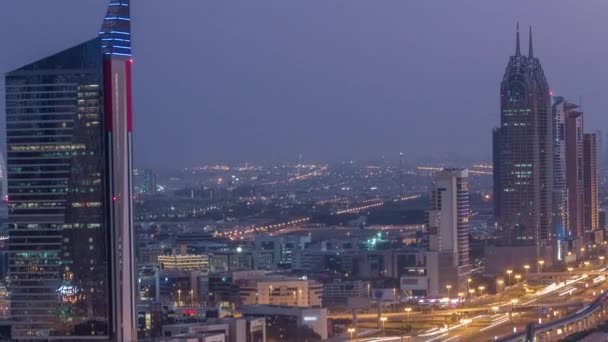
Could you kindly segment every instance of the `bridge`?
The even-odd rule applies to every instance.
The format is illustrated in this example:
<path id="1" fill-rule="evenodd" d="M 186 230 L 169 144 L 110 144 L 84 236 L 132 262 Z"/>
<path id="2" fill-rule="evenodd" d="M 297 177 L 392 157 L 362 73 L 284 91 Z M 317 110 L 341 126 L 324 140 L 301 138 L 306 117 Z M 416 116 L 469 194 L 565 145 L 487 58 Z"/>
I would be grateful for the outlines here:
<path id="1" fill-rule="evenodd" d="M 576 271 L 552 272 L 531 273 L 528 275 L 530 278 L 545 277 L 561 277 L 582 276 L 608 276 L 608 270 L 591 270 L 587 271 L 581 270 L 574 270 Z"/>
<path id="2" fill-rule="evenodd" d="M 533 332 L 535 341 L 544 342 L 557 341 L 562 339 L 571 334 L 589 329 L 594 327 L 599 323 L 605 321 L 608 313 L 608 293 L 604 293 L 597 297 L 590 303 L 576 312 L 557 320 L 534 326 Z M 512 342 L 527 341 L 526 331 L 499 338 L 497 341 L 504 342 Z"/>

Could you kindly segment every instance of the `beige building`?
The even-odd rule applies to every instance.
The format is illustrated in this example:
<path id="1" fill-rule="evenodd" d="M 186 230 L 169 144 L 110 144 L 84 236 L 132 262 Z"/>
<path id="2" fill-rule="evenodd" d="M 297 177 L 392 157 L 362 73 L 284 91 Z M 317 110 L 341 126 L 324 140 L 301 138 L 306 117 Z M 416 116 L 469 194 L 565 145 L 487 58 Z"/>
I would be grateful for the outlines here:
<path id="1" fill-rule="evenodd" d="M 252 305 L 257 304 L 301 307 L 322 307 L 323 285 L 313 280 L 309 280 L 277 276 L 267 276 L 263 277 L 250 279 L 242 279 L 238 282 L 241 305 Z"/>
<path id="2" fill-rule="evenodd" d="M 203 254 L 199 255 L 189 254 L 184 255 L 158 255 L 158 261 L 161 265 L 162 269 L 167 270 L 197 271 L 201 271 L 204 275 L 209 273 L 209 256 Z"/>

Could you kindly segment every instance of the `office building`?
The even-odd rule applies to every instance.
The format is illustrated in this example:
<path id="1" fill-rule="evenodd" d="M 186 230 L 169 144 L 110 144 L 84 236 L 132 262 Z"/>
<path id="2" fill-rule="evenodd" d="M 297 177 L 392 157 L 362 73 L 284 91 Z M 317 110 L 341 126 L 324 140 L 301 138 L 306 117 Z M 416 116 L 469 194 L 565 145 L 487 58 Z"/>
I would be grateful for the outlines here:
<path id="1" fill-rule="evenodd" d="M 321 307 L 323 296 L 323 285 L 314 280 L 300 279 L 291 277 L 275 276 L 264 276 L 248 279 L 241 279 L 234 282 L 239 286 L 240 300 L 242 305 L 251 305 L 260 304 L 303 307 Z"/>
<path id="2" fill-rule="evenodd" d="M 209 256 L 201 254 L 202 255 L 186 254 L 176 254 L 172 255 L 158 255 L 158 261 L 162 269 L 167 270 L 199 271 L 200 271 L 205 275 L 209 273 Z"/>
<path id="3" fill-rule="evenodd" d="M 147 195 L 152 195 L 156 194 L 157 190 L 157 176 L 156 174 L 153 170 L 147 169 L 143 171 L 143 177 L 142 192 Z"/>
<path id="4" fill-rule="evenodd" d="M 368 298 L 370 294 L 371 285 L 369 281 L 355 280 L 347 281 L 336 280 L 336 281 L 325 283 L 323 285 L 323 305 L 326 307 L 344 307 L 348 304 L 349 298 Z"/>
<path id="5" fill-rule="evenodd" d="M 607 212 L 606 208 L 599 208 L 598 211 L 598 229 L 602 230 L 606 230 L 608 227 L 608 221 Z"/>
<path id="6" fill-rule="evenodd" d="M 302 334 L 307 332 L 300 327 L 306 326 L 311 329 L 318 336 L 317 339 L 327 340 L 328 336 L 328 329 L 327 308 L 310 308 L 290 307 L 270 305 L 252 305 L 239 308 L 240 313 L 246 318 L 265 317 L 266 323 L 266 335 L 269 339 L 281 341 L 293 341 L 298 337 L 303 338 Z M 315 337 L 311 336 L 311 340 Z"/>
<path id="7" fill-rule="evenodd" d="M 272 252 L 273 258 L 273 263 L 275 268 L 289 268 L 293 266 L 295 254 L 299 251 L 304 249 L 312 241 L 309 235 L 294 235 L 292 236 L 261 236 L 255 240 L 255 245 L 257 249 Z"/>
<path id="8" fill-rule="evenodd" d="M 595 133 L 588 133 L 583 135 L 583 168 L 584 190 L 584 229 L 588 232 L 597 230 L 599 228 L 598 213 L 598 172 L 597 149 L 597 137 Z"/>
<path id="9" fill-rule="evenodd" d="M 584 150 L 583 141 L 583 113 L 576 110 L 578 106 L 567 102 L 565 105 L 566 114 L 565 119 L 566 153 L 566 183 L 568 195 L 568 215 L 569 231 L 567 235 L 578 238 L 583 238 L 584 228 L 584 163 L 583 154 Z"/>
<path id="10" fill-rule="evenodd" d="M 550 239 L 553 188 L 552 159 L 552 123 L 550 90 L 539 59 L 534 56 L 531 29 L 530 34 L 528 56 L 523 55 L 520 50 L 519 28 L 517 32 L 515 54 L 510 57 L 500 88 L 501 104 L 501 119 L 499 148 L 494 150 L 498 153 L 500 182 L 498 210 L 500 215 L 499 221 L 503 231 L 500 241 L 503 245 L 539 245 L 541 240 Z"/>
<path id="11" fill-rule="evenodd" d="M 427 255 L 430 282 L 436 282 L 435 286 L 430 285 L 431 293 L 444 293 L 446 285 L 450 285 L 455 291 L 462 290 L 462 286 L 466 286 L 466 278 L 470 272 L 469 253 L 469 208 L 468 185 L 468 169 L 445 169 L 436 173 L 434 187 L 431 198 L 431 208 L 428 212 L 429 251 Z"/>
<path id="12" fill-rule="evenodd" d="M 136 339 L 132 211 L 132 176 L 131 139 L 132 125 L 130 5 L 128 0 L 112 0 L 98 36 L 90 40 L 12 71 L 6 74 L 6 111 L 7 165 L 9 205 L 9 226 L 12 339 L 81 340 L 91 337 L 118 341 L 131 341 Z"/>
<path id="13" fill-rule="evenodd" d="M 552 110 L 553 118 L 553 195 L 553 205 L 552 238 L 560 242 L 564 240 L 569 226 L 568 221 L 568 194 L 566 182 L 566 143 L 565 122 L 566 112 L 569 105 L 563 97 L 555 96 L 553 102 Z M 564 253 L 558 253 L 560 260 Z M 557 250 L 561 250 L 561 245 L 558 245 L 560 248 Z"/>
<path id="14" fill-rule="evenodd" d="M 501 181 L 500 172 L 501 160 L 501 140 L 500 129 L 499 127 L 495 127 L 492 132 L 493 165 L 493 205 L 494 215 L 496 219 L 500 218 L 500 208 L 502 188 Z"/>
<path id="15" fill-rule="evenodd" d="M 210 319 L 203 322 L 190 323 L 170 324 L 162 326 L 162 335 L 168 341 L 181 341 L 182 338 L 185 341 L 204 341 L 249 342 L 266 342 L 266 326 L 264 318 L 225 318 L 223 319 Z M 214 336 L 213 340 L 210 336 Z"/>

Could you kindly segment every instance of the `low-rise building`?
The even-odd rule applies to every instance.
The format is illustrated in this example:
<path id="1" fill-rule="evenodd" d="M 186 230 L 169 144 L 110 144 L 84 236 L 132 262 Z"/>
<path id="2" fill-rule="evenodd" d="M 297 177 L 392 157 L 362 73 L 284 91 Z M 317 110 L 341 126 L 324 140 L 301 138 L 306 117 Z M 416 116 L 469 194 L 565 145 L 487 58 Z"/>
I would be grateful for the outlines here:
<path id="1" fill-rule="evenodd" d="M 266 334 L 269 339 L 288 341 L 294 340 L 296 336 L 304 337 L 309 335 L 315 335 L 324 340 L 328 338 L 327 312 L 327 308 L 310 308 L 292 307 L 268 305 L 253 305 L 240 308 L 240 313 L 245 317 L 264 317 L 266 321 Z M 311 339 L 315 337 L 311 336 Z"/>
<path id="2" fill-rule="evenodd" d="M 204 322 L 190 323 L 170 324 L 162 326 L 162 336 L 169 341 L 181 341 L 180 339 L 188 338 L 197 341 L 202 338 L 208 338 L 211 336 L 217 336 L 221 337 L 217 341 L 234 342 L 266 342 L 266 326 L 264 318 L 226 318 L 224 319 L 211 319 Z M 203 341 L 216 341 L 203 339 Z"/>
<path id="3" fill-rule="evenodd" d="M 335 281 L 323 284 L 323 305 L 327 307 L 334 306 L 343 307 L 347 305 L 349 298 L 360 297 L 369 297 L 371 285 L 368 281 L 355 280 L 353 281 Z"/>
<path id="4" fill-rule="evenodd" d="M 322 284 L 312 280 L 280 276 L 263 276 L 235 281 L 239 288 L 240 302 L 243 305 L 265 304 L 272 305 L 293 306 L 302 307 L 322 307 L 323 288 Z"/>
<path id="5" fill-rule="evenodd" d="M 203 254 L 199 255 L 193 254 L 177 254 L 173 255 L 158 255 L 158 261 L 160 264 L 162 269 L 167 270 L 197 271 L 201 271 L 201 273 L 205 275 L 209 273 L 209 256 Z"/>

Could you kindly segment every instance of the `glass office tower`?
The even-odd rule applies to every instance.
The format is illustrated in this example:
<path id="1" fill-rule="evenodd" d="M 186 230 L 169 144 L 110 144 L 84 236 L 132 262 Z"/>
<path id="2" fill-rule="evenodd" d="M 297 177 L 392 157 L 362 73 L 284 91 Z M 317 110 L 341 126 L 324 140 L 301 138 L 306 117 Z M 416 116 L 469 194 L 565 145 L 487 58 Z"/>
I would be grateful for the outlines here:
<path id="1" fill-rule="evenodd" d="M 132 109 L 131 102 L 131 45 L 129 0 L 112 0 L 99 35 L 88 41 L 8 73 L 6 79 L 7 170 L 8 174 L 10 274 L 12 333 L 14 339 L 99 339 L 119 341 L 136 340 L 133 287 L 134 279 L 131 178 L 132 161 L 131 154 Z"/>

